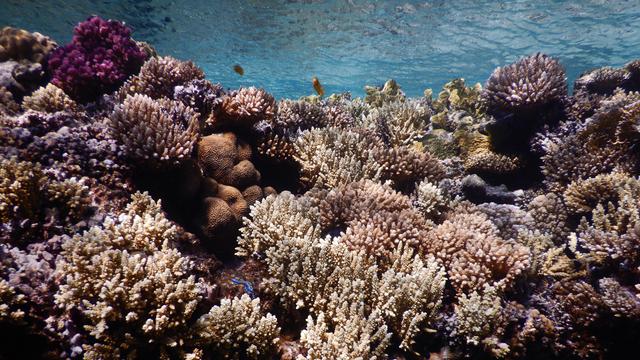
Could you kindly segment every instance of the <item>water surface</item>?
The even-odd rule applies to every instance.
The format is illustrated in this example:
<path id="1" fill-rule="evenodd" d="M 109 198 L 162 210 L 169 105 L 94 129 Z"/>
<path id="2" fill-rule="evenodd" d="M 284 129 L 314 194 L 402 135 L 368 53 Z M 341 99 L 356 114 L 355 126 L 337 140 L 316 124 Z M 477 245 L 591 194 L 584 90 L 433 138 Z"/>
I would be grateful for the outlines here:
<path id="1" fill-rule="evenodd" d="M 522 1 L 469 0 L 443 1 L 351 1 L 288 0 L 222 1 L 190 0 L 186 1 L 152 0 L 141 1 L 33 0 L 1 0 L 0 25 L 11 25 L 48 34 L 61 43 L 70 41 L 73 26 L 92 14 L 124 21 L 134 29 L 134 38 L 152 43 L 160 53 L 194 61 L 204 69 L 210 79 L 229 87 L 255 85 L 264 87 L 279 97 L 298 97 L 313 92 L 310 79 L 317 75 L 328 92 L 350 91 L 361 96 L 363 84 L 381 84 L 388 78 L 395 78 L 409 96 L 420 96 L 426 87 L 439 88 L 451 78 L 463 77 L 470 82 L 484 82 L 494 68 L 540 50 L 561 59 L 571 81 L 584 70 L 606 65 L 617 66 L 640 56 L 640 0 Z M 242 78 L 231 69 L 236 62 L 244 67 L 246 74 Z"/>

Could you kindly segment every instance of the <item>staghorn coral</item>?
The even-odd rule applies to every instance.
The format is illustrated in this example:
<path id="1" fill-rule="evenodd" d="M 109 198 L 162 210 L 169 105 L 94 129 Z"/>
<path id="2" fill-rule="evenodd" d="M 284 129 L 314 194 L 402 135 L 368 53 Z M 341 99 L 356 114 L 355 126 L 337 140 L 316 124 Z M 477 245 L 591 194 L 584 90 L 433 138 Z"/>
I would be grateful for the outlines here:
<path id="1" fill-rule="evenodd" d="M 52 39 L 37 32 L 31 33 L 25 30 L 6 26 L 0 30 L 0 62 L 9 60 L 26 61 L 44 64 L 48 54 L 58 46 Z"/>
<path id="2" fill-rule="evenodd" d="M 246 257 L 256 254 L 259 254 L 276 245 L 278 241 L 288 237 L 313 238 L 320 236 L 320 227 L 314 224 L 313 219 L 318 217 L 318 210 L 303 198 L 297 198 L 289 192 L 285 191 L 276 195 L 271 195 L 251 206 L 250 214 L 243 219 L 243 226 L 240 230 L 241 234 L 238 240 L 238 246 L 236 250 L 236 255 Z"/>
<path id="3" fill-rule="evenodd" d="M 544 54 L 539 53 L 526 57 L 510 65 L 497 68 L 491 75 L 483 91 L 482 96 L 487 105 L 488 111 L 492 113 L 502 111 L 514 111 L 520 109 L 528 109 L 543 106 L 555 101 L 561 100 L 567 93 L 566 76 L 564 70 L 558 61 Z"/>
<path id="4" fill-rule="evenodd" d="M 563 195 L 565 204 L 570 212 L 577 214 L 582 214 L 592 212 L 597 204 L 602 204 L 604 205 L 610 202 L 617 203 L 620 199 L 621 193 L 620 189 L 640 194 L 640 181 L 624 173 L 618 172 L 613 172 L 606 174 L 601 174 L 588 179 L 575 181 L 568 185 Z"/>
<path id="5" fill-rule="evenodd" d="M 309 187 L 318 186 L 328 188 L 334 187 L 363 179 L 377 179 L 380 175 L 380 169 L 373 156 L 371 151 L 379 142 L 369 134 L 350 130 L 345 131 L 340 128 L 328 128 L 307 130 L 301 134 L 294 144 L 296 151 L 295 158 L 302 168 L 301 180 Z"/>
<path id="6" fill-rule="evenodd" d="M 598 281 L 598 286 L 602 295 L 602 299 L 604 303 L 616 317 L 627 317 L 636 319 L 640 318 L 640 299 L 632 292 L 622 286 L 619 282 L 612 278 L 604 278 Z"/>
<path id="7" fill-rule="evenodd" d="M 154 99 L 159 99 L 163 97 L 173 98 L 176 86 L 185 86 L 189 81 L 204 79 L 204 72 L 190 61 L 181 61 L 169 56 L 163 57 L 153 57 L 146 61 L 142 66 L 139 73 L 125 82 L 119 90 L 117 96 L 120 101 L 124 101 L 128 96 L 138 94 L 146 95 Z"/>
<path id="8" fill-rule="evenodd" d="M 5 280 L 0 280 L 0 323 L 6 324 L 9 323 L 19 323 L 24 321 L 25 313 L 22 308 L 26 302 L 25 299 L 25 295 L 17 293 L 15 289 Z"/>
<path id="9" fill-rule="evenodd" d="M 222 299 L 220 305 L 212 307 L 208 313 L 200 317 L 195 325 L 195 331 L 198 342 L 214 356 L 226 359 L 263 359 L 273 354 L 275 344 L 278 340 L 279 328 L 275 316 L 268 314 L 263 316 L 260 307 L 260 299 L 252 299 L 244 293 L 241 298 Z"/>
<path id="10" fill-rule="evenodd" d="M 168 244 L 177 239 L 177 229 L 161 213 L 160 204 L 155 202 L 147 194 L 135 194 L 125 213 L 117 218 L 107 218 L 101 227 L 94 227 L 83 234 L 69 239 L 62 245 L 61 257 L 58 261 L 56 271 L 63 276 L 63 281 L 55 297 L 56 304 L 66 311 L 78 311 L 83 320 L 86 339 L 82 347 L 87 358 L 132 356 L 143 356 L 148 351 L 166 354 L 183 346 L 189 328 L 187 324 L 201 298 L 193 275 L 189 276 L 190 262 Z"/>
<path id="11" fill-rule="evenodd" d="M 429 108 L 417 101 L 408 100 L 403 102 L 391 102 L 383 104 L 381 107 L 373 108 L 364 120 L 364 125 L 380 133 L 386 143 L 392 146 L 410 145 L 410 144 L 426 135 L 428 129 L 431 112 Z"/>
<path id="12" fill-rule="evenodd" d="M 130 76 L 138 72 L 146 56 L 131 38 L 131 30 L 120 22 L 112 20 L 104 20 L 97 16 L 93 16 L 78 24 L 74 30 L 74 36 L 70 44 L 55 49 L 48 58 L 48 67 L 52 75 L 52 83 L 60 88 L 75 100 L 85 103 L 96 99 L 99 95 L 116 90 Z"/>
<path id="13" fill-rule="evenodd" d="M 273 128 L 279 131 L 290 133 L 299 130 L 304 131 L 312 128 L 327 127 L 327 118 L 321 104 L 313 103 L 301 100 L 285 100 L 278 101 L 277 108 L 277 114 L 271 121 Z"/>
<path id="14" fill-rule="evenodd" d="M 306 356 L 300 355 L 295 359 L 299 360 L 310 359 L 374 359 L 383 357 L 388 346 L 390 337 L 379 313 L 375 312 L 365 317 L 362 308 L 355 304 L 345 311 L 345 315 L 340 316 L 346 319 L 337 325 L 331 331 L 324 313 L 320 312 L 315 321 L 311 315 L 307 320 L 307 326 L 301 333 L 301 343 L 307 350 Z"/>
<path id="15" fill-rule="evenodd" d="M 116 107 L 110 118 L 110 125 L 114 136 L 125 148 L 130 157 L 138 161 L 148 162 L 152 166 L 158 166 L 163 164 L 175 164 L 189 158 L 199 135 L 197 114 L 190 108 L 178 102 L 167 100 L 155 100 L 145 95 L 134 95 L 125 99 L 124 103 Z"/>
<path id="16" fill-rule="evenodd" d="M 45 88 L 41 87 L 29 96 L 23 99 L 22 105 L 25 110 L 31 110 L 52 113 L 59 111 L 65 111 L 74 112 L 78 111 L 78 105 L 58 87 L 52 84 L 48 84 Z"/>

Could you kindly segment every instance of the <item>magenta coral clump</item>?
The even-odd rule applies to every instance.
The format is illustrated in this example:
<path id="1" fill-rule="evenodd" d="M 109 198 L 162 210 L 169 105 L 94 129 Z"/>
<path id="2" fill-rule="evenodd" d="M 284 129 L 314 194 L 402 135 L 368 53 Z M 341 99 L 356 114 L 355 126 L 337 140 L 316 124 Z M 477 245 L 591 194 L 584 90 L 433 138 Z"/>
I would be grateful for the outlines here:
<path id="1" fill-rule="evenodd" d="M 105 20 L 97 16 L 93 16 L 75 27 L 72 42 L 65 46 L 57 48 L 50 56 L 48 62 L 49 69 L 52 75 L 52 83 L 64 90 L 67 94 L 78 101 L 85 102 L 91 101 L 101 94 L 116 90 L 129 76 L 138 72 L 145 58 L 145 54 L 131 38 L 131 30 L 121 22 L 110 20 Z"/>

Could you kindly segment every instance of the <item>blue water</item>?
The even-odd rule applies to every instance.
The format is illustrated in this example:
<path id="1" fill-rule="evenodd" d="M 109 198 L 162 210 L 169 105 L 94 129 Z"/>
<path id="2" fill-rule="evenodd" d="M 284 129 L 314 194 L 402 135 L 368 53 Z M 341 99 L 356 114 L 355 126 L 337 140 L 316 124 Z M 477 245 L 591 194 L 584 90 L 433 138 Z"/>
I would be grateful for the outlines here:
<path id="1" fill-rule="evenodd" d="M 632 59 L 640 57 L 640 0 L 521 1 L 465 0 L 431 1 L 324 1 L 314 0 L 264 1 L 207 1 L 203 0 L 91 1 L 79 0 L 53 1 L 1 0 L 0 25 L 12 25 L 48 34 L 61 43 L 69 41 L 73 26 L 91 14 L 125 21 L 135 30 L 134 38 L 152 43 L 160 53 L 193 60 L 204 69 L 210 79 L 229 87 L 248 85 L 262 86 L 278 97 L 299 97 L 313 92 L 310 79 L 316 75 L 329 92 L 349 91 L 361 96 L 364 84 L 380 84 L 390 77 L 396 79 L 408 95 L 418 96 L 428 87 L 439 88 L 451 78 L 463 77 L 469 82 L 484 82 L 494 68 L 536 51 L 542 51 L 559 58 L 566 68 L 570 81 L 587 69 L 606 65 L 619 66 Z M 244 67 L 246 74 L 242 78 L 231 69 L 236 62 Z"/>

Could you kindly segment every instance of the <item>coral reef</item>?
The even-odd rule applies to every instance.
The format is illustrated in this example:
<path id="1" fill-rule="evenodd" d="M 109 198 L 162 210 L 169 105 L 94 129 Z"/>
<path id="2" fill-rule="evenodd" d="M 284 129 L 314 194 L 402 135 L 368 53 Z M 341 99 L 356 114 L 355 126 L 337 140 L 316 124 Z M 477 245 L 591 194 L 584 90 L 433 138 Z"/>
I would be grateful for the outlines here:
<path id="1" fill-rule="evenodd" d="M 393 79 L 379 87 L 367 85 L 365 98 L 353 98 L 348 93 L 277 100 L 261 87 L 226 88 L 208 80 L 194 63 L 161 56 L 150 45 L 134 41 L 123 23 L 93 17 L 77 25 L 72 43 L 60 48 L 46 36 L 12 28 L 0 30 L 0 306 L 1 358 L 174 359 L 614 359 L 635 352 L 640 329 L 640 59 L 620 67 L 594 69 L 580 76 L 569 95 L 563 66 L 545 54 L 535 54 L 495 70 L 484 87 L 454 78 L 436 95 L 429 88 L 421 98 L 408 98 Z"/>
<path id="2" fill-rule="evenodd" d="M 52 75 L 52 83 L 60 88 L 75 100 L 82 102 L 93 100 L 98 96 L 115 90 L 130 76 L 137 73 L 146 56 L 131 37 L 131 30 L 119 21 L 107 20 L 94 16 L 75 26 L 73 39 L 70 44 L 55 49 L 48 58 L 48 67 Z"/>

